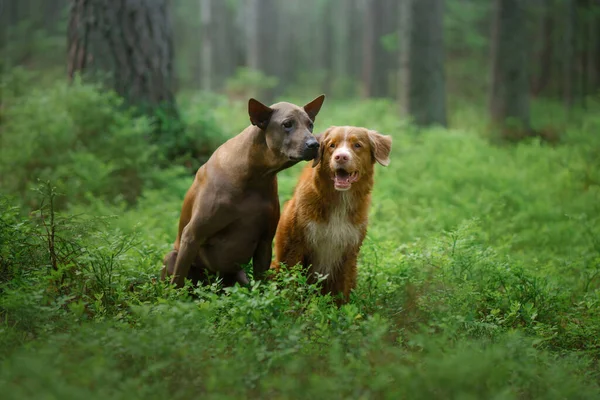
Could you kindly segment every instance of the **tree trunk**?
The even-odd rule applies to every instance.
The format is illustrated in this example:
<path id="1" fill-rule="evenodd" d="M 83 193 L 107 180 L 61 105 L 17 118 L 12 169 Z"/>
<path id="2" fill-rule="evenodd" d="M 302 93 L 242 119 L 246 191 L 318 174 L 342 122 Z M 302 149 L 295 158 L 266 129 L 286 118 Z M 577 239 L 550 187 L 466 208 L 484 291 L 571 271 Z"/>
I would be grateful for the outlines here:
<path id="1" fill-rule="evenodd" d="M 213 72 L 212 41 L 213 39 L 212 34 L 213 30 L 211 25 L 212 19 L 213 0 L 200 0 L 201 38 L 201 57 L 200 61 L 201 69 L 201 83 L 202 90 L 209 91 L 213 89 Z"/>
<path id="2" fill-rule="evenodd" d="M 277 35 L 276 28 L 276 4 L 274 0 L 249 0 L 246 5 L 247 9 L 248 41 L 247 60 L 246 65 L 255 70 L 260 71 L 268 75 L 277 75 L 276 67 L 272 61 L 276 56 L 276 47 L 274 39 Z M 267 90 L 262 93 L 254 95 L 263 97 L 263 101 L 270 102 L 273 98 L 276 90 Z"/>
<path id="3" fill-rule="evenodd" d="M 332 81 L 330 85 L 334 95 L 339 96 L 346 96 L 350 94 L 343 86 L 350 78 L 350 68 L 349 64 L 350 56 L 350 39 L 352 7 L 350 0 L 331 0 L 333 4 L 327 24 L 331 24 L 334 33 L 332 51 L 336 53 L 332 57 Z"/>
<path id="4" fill-rule="evenodd" d="M 367 0 L 363 16 L 363 28 L 364 26 L 362 45 L 362 83 L 361 88 L 362 96 L 366 98 L 371 97 L 373 88 L 375 58 L 377 53 L 375 50 L 375 26 L 377 22 L 375 20 L 376 14 L 375 9 L 378 5 L 376 0 Z"/>
<path id="5" fill-rule="evenodd" d="M 404 34 L 407 34 L 402 51 L 402 66 L 404 82 L 401 88 L 401 96 L 404 100 L 405 112 L 413 118 L 414 123 L 420 126 L 438 125 L 446 126 L 444 55 L 443 20 L 444 0 L 405 0 L 406 3 L 401 11 L 405 14 L 402 22 L 405 27 Z"/>
<path id="6" fill-rule="evenodd" d="M 543 5 L 544 11 L 542 26 L 541 37 L 543 44 L 540 53 L 538 57 L 539 61 L 539 74 L 533 83 L 533 95 L 536 96 L 543 94 L 548 85 L 551 80 L 554 54 L 554 15 L 552 3 L 552 0 L 546 0 Z"/>
<path id="7" fill-rule="evenodd" d="M 600 5 L 595 5 L 594 8 L 595 15 L 590 26 L 590 35 L 593 39 L 592 43 L 590 44 L 591 48 L 590 75 L 590 81 L 591 79 L 590 88 L 593 94 L 600 95 Z"/>
<path id="8" fill-rule="evenodd" d="M 71 80 L 78 73 L 101 80 L 126 99 L 129 104 L 151 112 L 158 107 L 162 107 L 169 111 L 171 116 L 176 116 L 175 102 L 173 92 L 173 46 L 168 4 L 168 0 L 73 0 L 68 29 L 68 75 Z"/>
<path id="9" fill-rule="evenodd" d="M 590 40 L 588 27 L 589 23 L 589 12 L 590 12 L 588 0 L 579 0 L 578 5 L 580 16 L 578 19 L 579 23 L 579 29 L 578 36 L 581 42 L 580 49 L 580 66 L 579 70 L 580 82 L 580 88 L 579 92 L 582 106 L 585 107 L 588 94 L 589 76 L 588 64 L 589 60 L 589 44 Z"/>
<path id="10" fill-rule="evenodd" d="M 525 15 L 526 11 L 524 3 L 520 0 L 496 0 L 495 4 L 492 37 L 491 71 L 490 110 L 492 121 L 501 128 L 502 136 L 506 139 L 518 139 L 529 134 L 529 101 L 528 58 Z"/>
<path id="11" fill-rule="evenodd" d="M 244 42 L 239 39 L 243 36 L 239 29 L 236 20 L 236 13 L 232 5 L 225 1 L 217 0 L 219 1 L 212 0 L 212 35 L 211 39 L 212 47 L 212 72 L 213 80 L 212 89 L 222 88 L 226 79 L 233 75 L 238 67 L 244 64 L 243 55 Z"/>
<path id="12" fill-rule="evenodd" d="M 245 20 L 247 24 L 246 38 L 246 66 L 252 69 L 259 70 L 260 68 L 260 41 L 259 34 L 260 30 L 259 23 L 259 12 L 260 0 L 247 0 L 245 4 Z"/>
<path id="13" fill-rule="evenodd" d="M 371 42 L 373 57 L 371 72 L 369 95 L 372 97 L 390 97 L 392 93 L 390 89 L 390 76 L 392 71 L 397 70 L 396 58 L 384 45 L 382 39 L 385 36 L 397 33 L 398 23 L 398 5 L 396 0 L 372 0 L 372 5 L 373 9 L 371 13 L 373 29 L 373 33 Z"/>
<path id="14" fill-rule="evenodd" d="M 364 22 L 365 5 L 363 1 L 359 0 L 343 0 L 349 2 L 349 30 L 347 38 L 348 42 L 348 49 L 346 63 L 348 63 L 348 68 L 349 76 L 353 78 L 357 81 L 361 80 L 362 70 L 362 51 L 361 40 L 364 30 L 363 22 Z"/>
<path id="15" fill-rule="evenodd" d="M 571 108 L 573 105 L 575 97 L 576 63 L 575 57 L 576 49 L 576 37 L 575 33 L 576 21 L 576 9 L 574 0 L 565 0 L 566 5 L 565 14 L 565 22 L 564 49 L 563 94 L 564 103 L 567 108 Z"/>

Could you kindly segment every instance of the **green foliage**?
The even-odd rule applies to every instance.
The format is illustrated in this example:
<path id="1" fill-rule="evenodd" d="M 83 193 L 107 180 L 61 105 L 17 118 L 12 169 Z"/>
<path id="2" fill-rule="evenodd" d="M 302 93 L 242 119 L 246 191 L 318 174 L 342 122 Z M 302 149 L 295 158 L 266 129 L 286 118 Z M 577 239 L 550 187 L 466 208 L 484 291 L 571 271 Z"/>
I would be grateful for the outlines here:
<path id="1" fill-rule="evenodd" d="M 262 72 L 246 67 L 238 67 L 233 77 L 228 78 L 225 85 L 225 89 L 229 96 L 235 99 L 246 99 L 250 97 L 255 97 L 260 98 L 264 96 L 267 91 L 276 87 L 278 83 L 278 78 L 266 75 Z"/>
<path id="2" fill-rule="evenodd" d="M 58 84 L 42 89 L 32 88 L 24 95 L 12 99 L 4 105 L 2 132 L 0 139 L 0 181 L 4 192 L 21 196 L 26 204 L 34 206 L 31 190 L 38 180 L 51 180 L 65 196 L 62 200 L 70 202 L 80 202 L 87 197 L 101 197 L 109 201 L 125 200 L 131 202 L 140 194 L 144 186 L 157 180 L 157 160 L 160 156 L 155 146 L 149 144 L 146 137 L 151 130 L 149 120 L 141 117 L 135 119 L 129 111 L 118 111 L 123 101 L 112 92 L 101 93 L 96 87 L 75 81 L 72 85 Z"/>
<path id="3" fill-rule="evenodd" d="M 42 393 L 51 398 L 188 398 L 192 394 L 220 398 L 582 398 L 600 397 L 598 360 L 600 353 L 600 186 L 598 182 L 598 108 L 570 122 L 551 104 L 533 104 L 534 124 L 556 119 L 566 126 L 562 143 L 551 148 L 536 139 L 513 146 L 494 147 L 479 134 L 484 123 L 472 107 L 452 116 L 460 129 L 418 131 L 396 117 L 396 103 L 380 100 L 364 102 L 327 102 L 317 120 L 316 132 L 335 124 L 363 125 L 394 137 L 390 167 L 377 166 L 368 234 L 360 254 L 358 285 L 348 304 L 338 308 L 296 267 L 270 281 L 222 290 L 219 281 L 205 287 L 177 290 L 157 280 L 162 256 L 168 251 L 175 236 L 182 198 L 193 178 L 173 176 L 158 188 L 146 183 L 133 206 L 78 195 L 67 213 L 54 208 L 62 199 L 50 185 L 42 185 L 34 200 L 40 210 L 26 217 L 20 212 L 24 199 L 0 198 L 0 358 L 0 389 L 7 399 L 30 398 Z M 193 116 L 210 106 L 215 110 L 205 118 L 233 136 L 249 123 L 244 104 L 204 95 L 183 100 L 185 113 Z M 290 197 L 303 163 L 280 173 L 280 201 Z M 209 140 L 216 144 L 227 139 L 217 134 Z M 289 100 L 303 105 L 311 96 Z M 36 183 L 25 176 L 28 188 Z"/>
<path id="4" fill-rule="evenodd" d="M 58 83 L 38 89 L 36 76 L 21 69 L 14 69 L 2 79 L 3 106 L 0 110 L 0 177 L 1 193 L 19 195 L 31 209 L 37 206 L 32 189 L 39 181 L 50 180 L 64 196 L 60 196 L 58 207 L 92 201 L 96 198 L 113 203 L 124 202 L 131 205 L 140 195 L 143 189 L 161 186 L 182 172 L 181 165 L 193 173 L 224 140 L 224 132 L 208 110 L 215 106 L 213 100 L 224 101 L 215 97 L 197 99 L 185 105 L 180 121 L 176 122 L 170 114 L 157 109 L 154 119 L 139 115 L 125 107 L 122 99 L 112 92 L 102 92 L 98 86 L 85 84 L 76 79 L 71 85 Z M 155 123 L 160 124 L 163 135 L 155 138 Z"/>

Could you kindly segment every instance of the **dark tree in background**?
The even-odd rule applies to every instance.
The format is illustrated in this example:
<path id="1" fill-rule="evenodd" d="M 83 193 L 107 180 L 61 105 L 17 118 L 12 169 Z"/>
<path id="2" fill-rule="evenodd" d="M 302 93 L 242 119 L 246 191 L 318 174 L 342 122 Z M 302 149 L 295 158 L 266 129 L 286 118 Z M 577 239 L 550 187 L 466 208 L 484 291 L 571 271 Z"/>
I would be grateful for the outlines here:
<path id="1" fill-rule="evenodd" d="M 568 108 L 586 107 L 600 91 L 600 0 L 294 0 L 3 0 L 0 15 L 0 68 L 9 71 L 15 66 L 43 72 L 41 79 L 49 81 L 64 77 L 64 53 L 68 53 L 68 76 L 81 72 L 84 79 L 104 82 L 126 98 L 129 103 L 154 116 L 159 115 L 156 133 L 164 132 L 165 122 L 178 121 L 174 98 L 175 91 L 190 100 L 200 99 L 193 93 L 202 90 L 220 93 L 235 102 L 255 95 L 267 102 L 281 98 L 310 97 L 316 92 L 326 92 L 329 98 L 395 98 L 400 100 L 401 110 L 419 125 L 446 124 L 446 114 L 466 104 L 486 110 L 497 125 L 516 124 L 528 132 L 528 96 L 561 102 Z M 177 71 L 173 67 L 173 47 L 177 50 Z M 171 36 L 170 7 L 173 13 L 173 40 Z M 176 139 L 181 147 L 190 135 Z"/>
<path id="2" fill-rule="evenodd" d="M 400 94 L 401 102 L 406 113 L 413 118 L 414 122 L 420 126 L 437 125 L 446 126 L 445 84 L 444 61 L 443 17 L 444 9 L 444 0 L 404 0 L 400 13 L 403 27 L 401 35 L 403 42 L 401 62 L 401 74 L 403 78 L 400 85 Z"/>
<path id="3" fill-rule="evenodd" d="M 213 69 L 213 48 L 212 44 L 214 40 L 212 36 L 213 24 L 212 25 L 213 20 L 212 16 L 213 12 L 213 0 L 200 0 L 201 7 L 200 10 L 200 16 L 202 28 L 201 32 L 202 46 L 200 59 L 201 71 L 201 88 L 208 91 L 212 90 L 214 74 Z"/>
<path id="4" fill-rule="evenodd" d="M 397 34 L 398 14 L 398 2 L 394 0 L 367 0 L 364 15 L 363 46 L 363 69 L 362 73 L 363 97 L 394 97 L 394 93 L 391 89 L 391 75 L 397 73 L 397 57 L 384 46 L 384 39 Z"/>
<path id="5" fill-rule="evenodd" d="M 171 25 L 168 0 L 73 0 L 71 7 L 68 28 L 68 74 L 71 79 L 80 72 L 84 78 L 102 81 L 126 99 L 129 104 L 150 115 L 159 115 L 158 133 L 166 134 L 167 122 L 169 127 L 177 126 L 178 115 L 174 97 L 174 71 L 173 66 L 174 56 Z"/>
<path id="6" fill-rule="evenodd" d="M 529 90 L 528 67 L 528 38 L 526 34 L 526 3 L 520 0 L 495 0 L 492 32 L 491 55 L 491 74 L 489 108 L 492 121 L 500 128 L 504 136 L 510 136 L 521 137 L 529 128 Z"/>

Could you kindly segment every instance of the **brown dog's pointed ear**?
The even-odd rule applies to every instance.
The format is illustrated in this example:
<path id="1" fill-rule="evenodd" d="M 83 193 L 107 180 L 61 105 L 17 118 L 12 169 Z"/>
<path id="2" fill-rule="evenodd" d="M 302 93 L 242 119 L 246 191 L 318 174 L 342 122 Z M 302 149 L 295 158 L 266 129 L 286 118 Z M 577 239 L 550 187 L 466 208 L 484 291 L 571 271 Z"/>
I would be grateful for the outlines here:
<path id="1" fill-rule="evenodd" d="M 369 130 L 369 142 L 370 140 L 372 154 L 375 160 L 384 166 L 388 166 L 390 162 L 389 156 L 391 151 L 392 141 L 391 136 L 381 134 L 373 130 Z"/>
<path id="2" fill-rule="evenodd" d="M 319 143 L 319 149 L 316 157 L 313 159 L 312 168 L 316 167 L 318 165 L 322 158 L 324 153 L 324 149 L 323 142 L 326 137 L 333 127 L 330 127 L 324 132 L 315 136 L 315 137 Z"/>
<path id="3" fill-rule="evenodd" d="M 306 112 L 312 121 L 314 122 L 315 119 L 320 110 L 325 98 L 325 97 L 324 93 L 307 104 L 303 107 Z"/>
<path id="4" fill-rule="evenodd" d="M 251 123 L 256 126 L 263 130 L 265 130 L 269 122 L 274 110 L 253 98 L 250 98 L 248 104 L 248 111 L 250 118 Z"/>

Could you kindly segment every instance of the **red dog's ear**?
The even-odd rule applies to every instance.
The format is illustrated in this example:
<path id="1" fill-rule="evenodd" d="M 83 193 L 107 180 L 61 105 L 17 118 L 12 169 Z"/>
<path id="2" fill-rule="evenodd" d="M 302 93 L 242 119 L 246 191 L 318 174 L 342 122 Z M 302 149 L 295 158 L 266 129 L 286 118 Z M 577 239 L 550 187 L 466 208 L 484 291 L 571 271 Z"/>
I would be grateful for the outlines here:
<path id="1" fill-rule="evenodd" d="M 317 155 L 314 159 L 313 161 L 312 168 L 316 167 L 318 165 L 322 158 L 324 153 L 324 147 L 323 142 L 327 137 L 329 133 L 334 127 L 333 126 L 329 128 L 324 132 L 315 136 L 315 137 L 319 143 L 319 150 Z"/>
<path id="2" fill-rule="evenodd" d="M 319 96 L 307 104 L 303 107 L 306 112 L 312 121 L 314 122 L 315 119 L 320 110 L 325 98 L 325 94 Z"/>
<path id="3" fill-rule="evenodd" d="M 373 130 L 369 130 L 369 139 L 371 146 L 371 151 L 374 159 L 382 165 L 384 166 L 388 166 L 390 162 L 389 156 L 391 151 L 392 141 L 391 136 L 381 134 Z"/>
<path id="4" fill-rule="evenodd" d="M 250 98 L 248 104 L 248 111 L 252 125 L 258 126 L 260 129 L 265 130 L 269 122 L 271 117 L 274 110 L 258 101 L 253 98 Z"/>

